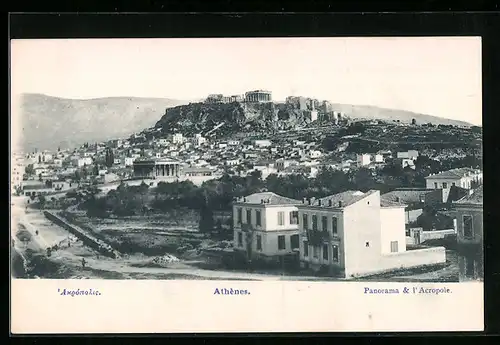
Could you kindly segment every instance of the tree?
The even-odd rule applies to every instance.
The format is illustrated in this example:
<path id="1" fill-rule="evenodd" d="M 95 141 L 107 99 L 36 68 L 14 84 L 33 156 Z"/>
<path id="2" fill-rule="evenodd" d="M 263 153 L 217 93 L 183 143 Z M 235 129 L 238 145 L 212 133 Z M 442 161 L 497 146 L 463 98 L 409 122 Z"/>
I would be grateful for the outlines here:
<path id="1" fill-rule="evenodd" d="M 76 182 L 80 182 L 81 178 L 81 176 L 80 171 L 76 170 L 74 174 L 74 179 Z"/>
<path id="2" fill-rule="evenodd" d="M 112 149 L 111 148 L 107 148 L 106 150 L 105 157 L 105 165 L 109 168 L 113 165 L 114 161 L 114 154 Z"/>
<path id="3" fill-rule="evenodd" d="M 200 232 L 206 233 L 210 232 L 214 229 L 214 225 L 213 212 L 210 208 L 204 206 L 200 212 L 200 217 L 199 228 Z"/>
<path id="4" fill-rule="evenodd" d="M 370 170 L 366 168 L 361 168 L 355 173 L 354 178 L 354 182 L 357 188 L 364 192 L 365 192 L 373 188 L 374 188 L 375 182 L 373 179 L 372 175 Z"/>
<path id="5" fill-rule="evenodd" d="M 38 198 L 39 203 L 40 207 L 40 208 L 44 208 L 44 207 L 46 203 L 46 199 L 44 195 L 39 195 Z"/>
<path id="6" fill-rule="evenodd" d="M 416 120 L 414 117 L 411 122 L 412 125 L 416 125 Z"/>
<path id="7" fill-rule="evenodd" d="M 39 181 L 41 182 L 43 180 L 42 175 L 42 173 L 40 173 L 39 176 Z"/>
<path id="8" fill-rule="evenodd" d="M 93 174 L 94 176 L 98 176 L 99 174 L 99 166 L 97 162 L 94 165 L 93 170 Z"/>
<path id="9" fill-rule="evenodd" d="M 26 166 L 25 173 L 28 175 L 33 175 L 34 173 L 34 166 L 33 164 L 29 164 Z"/>
<path id="10" fill-rule="evenodd" d="M 84 166 L 82 170 L 82 174 L 81 175 L 84 180 L 87 178 L 88 174 L 87 168 Z"/>

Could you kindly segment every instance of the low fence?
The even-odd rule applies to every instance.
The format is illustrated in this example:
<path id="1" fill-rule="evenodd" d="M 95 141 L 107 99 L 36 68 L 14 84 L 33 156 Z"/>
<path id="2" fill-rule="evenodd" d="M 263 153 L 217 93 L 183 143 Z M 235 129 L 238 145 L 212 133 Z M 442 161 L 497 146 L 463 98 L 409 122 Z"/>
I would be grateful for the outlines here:
<path id="1" fill-rule="evenodd" d="M 84 244 L 106 256 L 113 258 L 117 258 L 120 256 L 119 253 L 108 244 L 87 234 L 84 230 L 79 227 L 68 222 L 61 217 L 53 213 L 48 211 L 44 211 L 45 217 L 56 224 L 62 227 L 71 233 L 83 242 Z"/>
<path id="2" fill-rule="evenodd" d="M 431 247 L 431 248 L 412 250 L 396 253 L 386 254 L 379 257 L 370 268 L 364 267 L 360 267 L 359 270 L 350 270 L 350 272 L 345 272 L 349 275 L 364 276 L 387 272 L 394 270 L 412 268 L 430 265 L 441 264 L 446 262 L 446 251 L 444 247 Z"/>
<path id="3" fill-rule="evenodd" d="M 438 230 L 432 231 L 418 231 L 418 233 L 416 236 L 415 232 L 410 229 L 410 236 L 406 236 L 406 245 L 413 245 L 422 243 L 426 241 L 431 240 L 443 239 L 449 236 L 457 235 L 455 229 Z"/>

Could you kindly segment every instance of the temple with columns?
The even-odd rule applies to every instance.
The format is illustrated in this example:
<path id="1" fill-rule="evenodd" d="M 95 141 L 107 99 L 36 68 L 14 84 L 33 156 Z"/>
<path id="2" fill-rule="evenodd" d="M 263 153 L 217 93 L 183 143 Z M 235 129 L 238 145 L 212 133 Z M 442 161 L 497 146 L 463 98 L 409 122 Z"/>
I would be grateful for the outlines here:
<path id="1" fill-rule="evenodd" d="M 157 158 L 158 159 L 138 160 L 134 161 L 133 165 L 134 177 L 137 178 L 173 178 L 178 177 L 182 174 L 181 163 L 173 159 Z"/>
<path id="2" fill-rule="evenodd" d="M 245 101 L 248 102 L 256 102 L 260 103 L 261 102 L 271 102 L 272 100 L 272 94 L 270 91 L 262 90 L 256 90 L 254 91 L 250 91 L 245 93 Z"/>

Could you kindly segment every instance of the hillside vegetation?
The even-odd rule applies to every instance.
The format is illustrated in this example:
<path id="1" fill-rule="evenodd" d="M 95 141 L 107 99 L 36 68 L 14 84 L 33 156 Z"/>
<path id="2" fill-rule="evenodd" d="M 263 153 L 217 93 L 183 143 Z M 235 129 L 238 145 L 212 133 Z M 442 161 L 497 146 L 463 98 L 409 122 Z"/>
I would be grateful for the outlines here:
<path id="1" fill-rule="evenodd" d="M 339 104 L 333 103 L 331 106 L 333 110 L 345 113 L 352 119 L 375 119 L 389 121 L 399 120 L 402 123 L 411 123 L 412 119 L 416 120 L 417 124 L 431 123 L 437 125 L 442 124 L 442 125 L 465 126 L 472 126 L 472 124 L 462 121 L 450 119 L 402 110 L 383 108 L 365 105 L 355 105 Z"/>
<path id="2" fill-rule="evenodd" d="M 165 108 L 187 103 L 183 101 L 157 98 L 117 97 L 82 100 L 66 99 L 37 94 L 22 94 L 20 101 L 20 107 L 18 113 L 22 121 L 22 131 L 20 135 L 20 145 L 24 150 L 43 149 L 57 149 L 57 147 L 71 147 L 78 146 L 86 142 L 101 141 L 126 136 L 152 126 L 161 116 L 165 112 Z"/>

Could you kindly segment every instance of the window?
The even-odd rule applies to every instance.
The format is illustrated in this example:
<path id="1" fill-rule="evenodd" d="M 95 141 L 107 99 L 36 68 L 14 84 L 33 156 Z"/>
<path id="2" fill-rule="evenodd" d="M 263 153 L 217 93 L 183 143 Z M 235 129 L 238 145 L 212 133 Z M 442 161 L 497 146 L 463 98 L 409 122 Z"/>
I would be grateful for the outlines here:
<path id="1" fill-rule="evenodd" d="M 299 235 L 297 234 L 293 235 L 290 236 L 291 249 L 295 249 L 299 248 Z"/>
<path id="2" fill-rule="evenodd" d="M 318 258 L 319 254 L 319 247 L 315 246 L 313 246 L 313 256 L 314 258 Z"/>
<path id="3" fill-rule="evenodd" d="M 323 231 L 327 231 L 328 229 L 327 225 L 328 219 L 327 221 L 327 216 L 322 216 L 322 229 Z"/>
<path id="4" fill-rule="evenodd" d="M 251 224 L 251 210 L 247 210 L 246 213 L 246 222 L 247 224 Z"/>
<path id="5" fill-rule="evenodd" d="M 465 238 L 472 238 L 473 236 L 472 217 L 473 216 L 465 215 L 463 217 L 463 234 Z"/>
<path id="6" fill-rule="evenodd" d="M 434 182 L 434 188 L 437 189 L 438 187 L 438 183 L 436 182 Z"/>
<path id="7" fill-rule="evenodd" d="M 333 245 L 332 248 L 332 259 L 334 262 L 338 262 L 339 260 L 339 252 L 338 247 L 337 245 Z"/>
<path id="8" fill-rule="evenodd" d="M 315 231 L 319 230 L 318 229 L 318 222 L 317 215 L 312 215 L 312 229 Z"/>
<path id="9" fill-rule="evenodd" d="M 239 208 L 237 210 L 237 224 L 241 224 L 242 222 L 242 210 L 243 209 Z"/>
<path id="10" fill-rule="evenodd" d="M 446 182 L 443 182 L 442 187 L 443 185 L 443 189 L 447 189 L 448 185 Z"/>
<path id="11" fill-rule="evenodd" d="M 337 221 L 337 217 L 332 217 L 332 231 L 333 235 L 337 235 L 338 234 Z"/>
<path id="12" fill-rule="evenodd" d="M 309 246 L 308 241 L 304 241 L 303 243 L 304 247 L 304 252 L 303 250 L 304 256 L 304 257 L 308 257 L 309 253 Z"/>
<path id="13" fill-rule="evenodd" d="M 391 252 L 398 252 L 398 242 L 396 241 L 391 241 L 390 244 Z"/>
<path id="14" fill-rule="evenodd" d="M 303 216 L 303 226 L 304 230 L 308 230 L 308 216 L 309 215 L 305 214 Z"/>
<path id="15" fill-rule="evenodd" d="M 298 224 L 299 217 L 298 215 L 298 211 L 291 211 L 290 214 L 290 224 L 295 225 L 293 224 Z"/>
<path id="16" fill-rule="evenodd" d="M 262 249 L 262 240 L 261 235 L 257 235 L 256 237 L 257 243 L 257 250 L 261 251 Z"/>
<path id="17" fill-rule="evenodd" d="M 243 246 L 242 235 L 242 233 L 240 232 L 238 232 L 238 246 L 241 246 L 239 247 Z"/>
<path id="18" fill-rule="evenodd" d="M 260 210 L 256 210 L 256 224 L 257 226 L 261 226 L 261 212 Z"/>
<path id="19" fill-rule="evenodd" d="M 285 240 L 285 236 L 283 235 L 279 235 L 278 238 L 278 250 L 284 250 L 286 247 Z"/>
<path id="20" fill-rule="evenodd" d="M 365 247 L 369 247 L 370 245 L 369 241 L 368 243 L 367 241 L 365 244 Z"/>
<path id="21" fill-rule="evenodd" d="M 284 213 L 283 211 L 279 211 L 278 214 L 278 225 L 284 225 Z"/>
<path id="22" fill-rule="evenodd" d="M 465 270 L 465 276 L 469 278 L 473 278 L 474 276 L 474 260 L 470 258 L 464 258 Z"/>
<path id="23" fill-rule="evenodd" d="M 329 259 L 328 250 L 328 246 L 329 245 L 325 244 L 323 246 L 323 258 L 324 260 L 328 260 Z"/>

